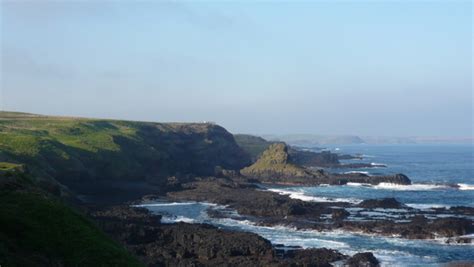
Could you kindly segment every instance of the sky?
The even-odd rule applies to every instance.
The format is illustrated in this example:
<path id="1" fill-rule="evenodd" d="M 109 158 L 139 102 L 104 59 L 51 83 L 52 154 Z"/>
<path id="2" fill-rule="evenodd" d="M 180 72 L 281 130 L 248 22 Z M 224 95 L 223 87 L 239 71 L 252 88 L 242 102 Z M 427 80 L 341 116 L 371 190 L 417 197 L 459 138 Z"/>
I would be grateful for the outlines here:
<path id="1" fill-rule="evenodd" d="M 214 121 L 234 133 L 273 134 L 340 134 L 383 136 L 473 136 L 473 120 L 472 53 L 472 1 L 466 1 L 169 1 L 9 1 L 1 0 L 1 68 L 0 109 L 45 114 L 168 122 Z"/>

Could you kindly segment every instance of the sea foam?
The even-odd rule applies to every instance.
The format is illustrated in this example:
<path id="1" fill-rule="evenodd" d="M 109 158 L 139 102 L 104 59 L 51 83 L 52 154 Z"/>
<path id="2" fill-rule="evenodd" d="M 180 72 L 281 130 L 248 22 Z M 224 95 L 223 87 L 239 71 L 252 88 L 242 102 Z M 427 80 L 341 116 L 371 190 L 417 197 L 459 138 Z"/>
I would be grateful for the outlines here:
<path id="1" fill-rule="evenodd" d="M 458 189 L 461 190 L 474 190 L 474 185 L 470 184 L 458 183 L 457 186 L 458 184 Z"/>
<path id="2" fill-rule="evenodd" d="M 310 196 L 305 194 L 304 192 L 287 190 L 279 189 L 268 189 L 268 191 L 279 193 L 281 195 L 287 195 L 291 198 L 309 202 L 346 202 L 350 203 L 357 204 L 361 202 L 361 200 L 352 198 L 338 198 L 322 197 Z"/>
<path id="3" fill-rule="evenodd" d="M 445 189 L 450 188 L 450 187 L 446 185 L 434 184 L 417 184 L 405 185 L 390 183 L 380 183 L 380 184 L 373 186 L 373 188 L 378 189 L 396 190 L 405 191 L 425 191 L 434 190 Z"/>

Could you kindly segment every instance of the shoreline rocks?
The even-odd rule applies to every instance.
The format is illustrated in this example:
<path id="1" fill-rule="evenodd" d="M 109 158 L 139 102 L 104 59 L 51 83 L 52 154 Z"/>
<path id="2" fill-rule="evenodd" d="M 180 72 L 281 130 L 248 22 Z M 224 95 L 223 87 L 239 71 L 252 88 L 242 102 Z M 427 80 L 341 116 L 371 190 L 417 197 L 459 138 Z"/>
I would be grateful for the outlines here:
<path id="1" fill-rule="evenodd" d="M 365 257 L 349 257 L 331 249 L 304 249 L 279 246 L 274 246 L 267 240 L 253 233 L 223 230 L 210 225 L 181 223 L 169 224 L 160 224 L 160 217 L 155 215 L 144 209 L 125 206 L 118 206 L 107 209 L 92 211 L 90 215 L 103 230 L 124 245 L 146 265 L 151 266 L 219 266 L 223 265 L 242 266 L 331 266 L 331 262 L 348 260 L 346 266 L 364 266 L 356 264 L 367 262 L 366 258 L 373 259 L 373 254 L 368 252 Z"/>
<path id="2" fill-rule="evenodd" d="M 437 211 L 433 210 L 427 211 L 419 210 L 408 207 L 394 198 L 376 199 L 365 200 L 357 205 L 345 202 L 310 202 L 291 198 L 287 195 L 282 195 L 278 193 L 263 190 L 250 184 L 240 183 L 226 179 L 209 178 L 185 185 L 185 190 L 167 193 L 167 198 L 171 201 L 197 201 L 214 203 L 226 206 L 230 209 L 237 211 L 241 216 L 265 226 L 285 225 L 301 229 L 310 229 L 326 231 L 337 229 L 343 229 L 354 232 L 361 232 L 386 236 L 397 236 L 410 239 L 432 239 L 436 237 L 454 237 L 473 233 L 472 220 L 453 217 L 458 215 L 469 216 L 470 209 L 464 208 Z M 217 211 L 211 211 L 210 215 L 220 218 L 227 216 Z M 346 211 L 349 208 L 363 209 L 354 213 Z M 438 218 L 437 214 L 452 216 L 447 218 Z M 389 213 L 384 213 L 379 210 L 390 210 Z M 353 216 L 357 216 L 354 221 Z"/>

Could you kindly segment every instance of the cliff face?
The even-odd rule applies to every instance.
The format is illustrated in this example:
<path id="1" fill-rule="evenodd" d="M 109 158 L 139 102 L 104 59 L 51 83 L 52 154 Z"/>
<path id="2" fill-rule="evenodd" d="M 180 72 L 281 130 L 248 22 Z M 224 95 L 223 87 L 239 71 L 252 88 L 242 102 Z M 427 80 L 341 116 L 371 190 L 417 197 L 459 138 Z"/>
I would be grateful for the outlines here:
<path id="1" fill-rule="evenodd" d="M 144 181 L 159 185 L 165 183 L 167 177 L 173 176 L 180 177 L 213 175 L 215 168 L 219 166 L 225 169 L 238 170 L 250 163 L 250 157 L 236 144 L 232 135 L 220 126 L 203 123 L 157 123 L 105 120 L 85 119 L 4 113 L 0 113 L 0 161 L 25 164 L 35 176 L 40 178 L 45 187 L 60 187 L 55 181 L 73 188 L 85 183 L 103 181 Z"/>

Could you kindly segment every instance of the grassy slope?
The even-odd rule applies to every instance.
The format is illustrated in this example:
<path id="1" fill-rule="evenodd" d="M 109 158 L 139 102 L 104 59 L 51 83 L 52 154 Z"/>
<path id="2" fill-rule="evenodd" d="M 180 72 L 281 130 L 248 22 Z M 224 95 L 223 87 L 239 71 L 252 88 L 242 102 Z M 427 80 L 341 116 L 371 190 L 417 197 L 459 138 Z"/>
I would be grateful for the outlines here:
<path id="1" fill-rule="evenodd" d="M 0 112 L 0 266 L 133 266 L 139 264 L 122 248 L 108 238 L 83 216 L 49 194 L 64 195 L 69 192 L 62 184 L 68 185 L 72 190 L 78 189 L 73 184 L 90 184 L 86 191 L 96 187 L 92 181 L 106 179 L 112 185 L 114 180 L 136 180 L 152 182 L 158 184 L 165 181 L 168 175 L 178 175 L 191 174 L 201 175 L 212 174 L 216 166 L 231 169 L 239 169 L 249 162 L 248 157 L 235 142 L 232 135 L 221 127 L 210 124 L 170 124 L 42 116 L 22 113 Z"/>
<path id="2" fill-rule="evenodd" d="M 288 147 L 283 143 L 277 143 L 270 145 L 270 147 L 262 153 L 261 157 L 252 165 L 241 170 L 242 174 L 249 177 L 259 178 L 265 178 L 268 182 L 268 180 L 283 178 L 288 178 L 292 177 L 296 178 L 301 177 L 309 177 L 313 176 L 313 174 L 301 167 L 297 165 L 291 163 L 288 152 Z"/>
<path id="3" fill-rule="evenodd" d="M 0 172 L 0 266 L 7 266 L 140 266 L 139 262 L 132 257 L 126 250 L 107 237 L 88 220 L 83 216 L 47 194 L 35 188 L 28 176 L 17 171 Z"/>
<path id="4" fill-rule="evenodd" d="M 221 127 L 210 124 L 188 124 L 170 123 L 166 124 L 156 123 L 57 117 L 51 117 L 17 113 L 0 113 L 0 161 L 25 164 L 37 177 L 41 177 L 44 183 L 52 185 L 55 179 L 66 184 L 73 182 L 102 179 L 130 179 L 145 180 L 157 183 L 162 182 L 164 177 L 180 174 L 212 175 L 216 165 L 228 169 L 239 169 L 249 163 L 249 159 L 235 142 L 232 135 Z"/>
<path id="5" fill-rule="evenodd" d="M 255 162 L 262 154 L 272 143 L 267 141 L 261 137 L 243 134 L 238 134 L 234 135 L 235 140 L 240 147 L 251 156 L 253 162 Z"/>

